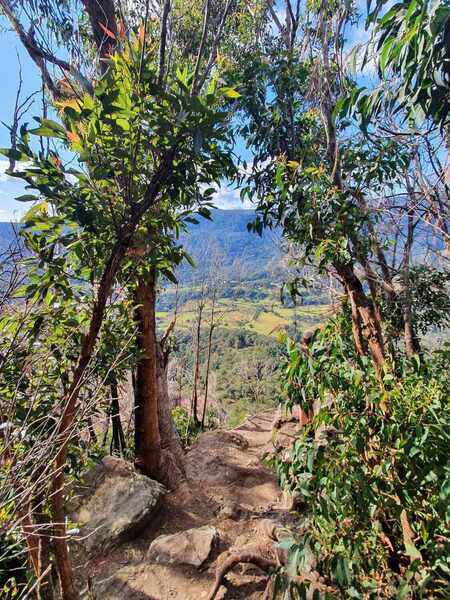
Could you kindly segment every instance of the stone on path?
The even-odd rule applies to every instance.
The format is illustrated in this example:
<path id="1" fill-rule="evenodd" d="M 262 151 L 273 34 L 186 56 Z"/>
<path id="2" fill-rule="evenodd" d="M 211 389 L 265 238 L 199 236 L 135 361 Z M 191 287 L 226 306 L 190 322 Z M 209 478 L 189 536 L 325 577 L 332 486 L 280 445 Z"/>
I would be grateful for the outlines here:
<path id="1" fill-rule="evenodd" d="M 151 544 L 148 551 L 148 559 L 153 562 L 167 565 L 176 564 L 190 565 L 198 568 L 206 561 L 213 547 L 219 536 L 216 528 L 207 525 L 202 527 L 187 530 L 177 533 L 169 535 L 162 535 L 156 538 Z"/>
<path id="2" fill-rule="evenodd" d="M 102 462 L 95 470 L 94 476 L 90 477 L 88 489 L 77 511 L 72 517 L 81 527 L 80 534 L 83 539 L 83 544 L 88 551 L 98 550 L 133 538 L 149 524 L 154 517 L 166 489 L 159 483 L 136 472 L 130 463 L 113 457 L 105 457 Z"/>

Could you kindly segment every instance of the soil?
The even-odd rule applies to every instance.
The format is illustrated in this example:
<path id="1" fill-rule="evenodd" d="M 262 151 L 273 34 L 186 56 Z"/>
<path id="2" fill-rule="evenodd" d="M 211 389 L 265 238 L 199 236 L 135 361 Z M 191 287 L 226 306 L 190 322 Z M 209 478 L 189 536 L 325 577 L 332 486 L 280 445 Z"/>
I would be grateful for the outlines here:
<path id="1" fill-rule="evenodd" d="M 186 455 L 185 463 L 188 480 L 182 486 L 166 495 L 159 517 L 139 538 L 108 553 L 91 560 L 82 568 L 88 571 L 91 591 L 90 598 L 113 600 L 153 599 L 158 600 L 198 600 L 208 598 L 215 579 L 216 567 L 229 555 L 229 551 L 251 546 L 264 555 L 267 539 L 262 533 L 261 525 L 267 518 L 285 526 L 289 521 L 289 512 L 282 504 L 282 497 L 275 474 L 263 464 L 262 459 L 267 452 L 273 451 L 272 434 L 274 411 L 267 411 L 251 417 L 235 430 L 217 430 L 203 434 Z M 199 569 L 187 566 L 168 566 L 152 563 L 145 556 L 152 540 L 159 535 L 172 533 L 209 524 L 219 531 L 220 540 L 207 561 Z M 259 599 L 263 597 L 267 581 L 266 575 L 255 567 L 238 565 L 226 578 L 216 598 L 223 600 Z"/>

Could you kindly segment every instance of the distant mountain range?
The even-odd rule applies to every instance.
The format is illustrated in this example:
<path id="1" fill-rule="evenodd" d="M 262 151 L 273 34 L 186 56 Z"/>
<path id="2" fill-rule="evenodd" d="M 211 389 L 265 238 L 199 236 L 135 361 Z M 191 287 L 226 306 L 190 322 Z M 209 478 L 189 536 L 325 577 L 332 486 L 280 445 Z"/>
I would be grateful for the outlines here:
<path id="1" fill-rule="evenodd" d="M 282 255 L 280 248 L 280 236 L 278 232 L 267 231 L 261 237 L 256 234 L 248 232 L 247 224 L 253 220 L 255 215 L 254 211 L 242 209 L 226 210 L 214 209 L 212 213 L 212 220 L 197 217 L 198 224 L 189 224 L 189 233 L 181 235 L 180 242 L 197 264 L 197 271 L 200 277 L 204 268 L 210 266 L 213 262 L 219 264 L 222 269 L 245 273 L 243 280 L 265 278 L 270 270 L 272 274 Z M 4 251 L 14 239 L 15 235 L 14 230 L 19 225 L 6 222 L 0 222 L 0 251 Z M 185 266 L 179 271 L 182 279 L 192 273 L 191 267 Z M 229 276 L 233 278 L 231 271 Z"/>
<path id="2" fill-rule="evenodd" d="M 198 224 L 189 225 L 189 234 L 182 235 L 180 241 L 196 263 L 198 273 L 201 277 L 203 269 L 216 264 L 223 270 L 232 270 L 227 279 L 233 279 L 240 276 L 245 280 L 265 278 L 278 267 L 282 254 L 280 247 L 280 231 L 267 231 L 261 236 L 247 230 L 247 226 L 255 217 L 254 211 L 245 209 L 223 210 L 215 209 L 212 213 L 212 221 L 197 216 Z M 183 267 L 183 275 L 188 267 Z"/>
<path id="3" fill-rule="evenodd" d="M 15 232 L 20 225 L 16 223 L 4 222 L 0 222 L 0 252 L 4 252 L 15 239 Z"/>

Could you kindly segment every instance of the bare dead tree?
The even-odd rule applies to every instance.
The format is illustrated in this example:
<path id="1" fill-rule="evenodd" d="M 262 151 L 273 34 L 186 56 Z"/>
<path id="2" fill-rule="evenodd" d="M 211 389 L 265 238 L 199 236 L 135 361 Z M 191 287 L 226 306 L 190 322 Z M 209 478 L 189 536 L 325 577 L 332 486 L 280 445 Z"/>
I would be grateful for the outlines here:
<path id="1" fill-rule="evenodd" d="M 203 314 L 206 303 L 206 284 L 204 280 L 202 280 L 200 287 L 199 297 L 197 301 L 195 322 L 193 330 L 194 361 L 193 370 L 193 379 L 191 401 L 190 419 L 191 419 L 197 427 L 200 423 L 198 416 L 199 390 L 200 368 L 201 340 L 201 333 Z"/>

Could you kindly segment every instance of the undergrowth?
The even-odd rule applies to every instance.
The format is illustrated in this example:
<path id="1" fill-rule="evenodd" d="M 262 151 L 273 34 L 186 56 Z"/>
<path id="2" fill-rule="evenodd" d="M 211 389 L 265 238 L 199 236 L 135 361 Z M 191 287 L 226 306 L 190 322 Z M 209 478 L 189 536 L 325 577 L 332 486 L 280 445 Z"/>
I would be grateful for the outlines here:
<path id="1" fill-rule="evenodd" d="M 312 550 L 316 558 L 318 571 L 333 592 L 321 595 L 330 598 L 450 598 L 449 518 L 450 466 L 448 455 L 450 432 L 449 390 L 450 386 L 450 345 L 413 361 L 400 359 L 386 367 L 382 382 L 376 375 L 369 360 L 355 354 L 348 312 L 344 310 L 317 333 L 311 347 L 306 351 L 291 341 L 287 342 L 285 385 L 288 407 L 298 403 L 307 411 L 320 399 L 320 410 L 298 436 L 289 457 L 277 458 L 276 465 L 281 485 L 297 495 L 303 520 L 302 534 L 288 543 L 290 573 L 303 573 L 307 553 Z M 302 584 L 299 597 L 305 597 L 307 586 Z"/>

